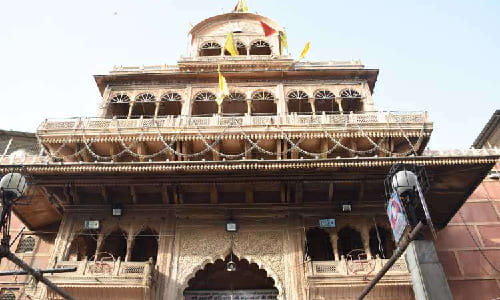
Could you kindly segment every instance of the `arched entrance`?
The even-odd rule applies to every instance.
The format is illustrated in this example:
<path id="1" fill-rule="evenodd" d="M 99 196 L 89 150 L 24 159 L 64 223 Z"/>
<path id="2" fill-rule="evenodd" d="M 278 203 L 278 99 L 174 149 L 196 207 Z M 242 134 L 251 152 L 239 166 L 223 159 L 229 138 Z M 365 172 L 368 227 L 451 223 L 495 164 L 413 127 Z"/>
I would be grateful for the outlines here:
<path id="1" fill-rule="evenodd" d="M 225 260 L 219 259 L 212 263 L 206 265 L 204 269 L 198 271 L 192 279 L 188 281 L 188 286 L 183 292 L 185 300 L 208 300 L 223 299 L 227 300 L 274 299 L 278 299 L 279 292 L 275 285 L 274 280 L 269 276 L 265 270 L 259 268 L 257 264 L 251 263 L 245 259 L 240 259 L 234 255 L 228 255 Z M 232 261 L 236 267 L 233 271 L 229 271 L 228 264 Z"/>

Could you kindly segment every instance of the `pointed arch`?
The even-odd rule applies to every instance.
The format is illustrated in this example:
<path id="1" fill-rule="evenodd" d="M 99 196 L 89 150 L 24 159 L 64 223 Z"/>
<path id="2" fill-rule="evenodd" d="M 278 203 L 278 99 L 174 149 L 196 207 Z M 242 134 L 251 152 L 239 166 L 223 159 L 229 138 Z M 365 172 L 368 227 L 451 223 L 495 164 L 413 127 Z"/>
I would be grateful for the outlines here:
<path id="1" fill-rule="evenodd" d="M 155 113 L 156 105 L 156 98 L 153 94 L 149 93 L 140 93 L 135 99 L 131 115 L 132 118 L 138 118 L 142 116 L 145 117 L 153 117 Z"/>
<path id="2" fill-rule="evenodd" d="M 111 255 L 116 260 L 119 256 L 123 260 L 125 259 L 127 251 L 127 234 L 122 228 L 117 228 L 107 234 L 104 238 L 99 251 L 98 259 L 107 256 L 103 254 Z"/>
<path id="3" fill-rule="evenodd" d="M 264 40 L 256 40 L 251 43 L 250 50 L 250 55 L 263 55 L 261 56 L 267 55 L 271 55 L 272 53 L 271 47 L 269 43 L 270 42 L 268 42 Z"/>
<path id="4" fill-rule="evenodd" d="M 157 116 L 176 116 L 181 115 L 182 107 L 182 97 L 179 93 L 175 92 L 170 92 L 163 94 L 160 99 Z"/>
<path id="5" fill-rule="evenodd" d="M 223 114 L 228 115 L 226 114 L 233 115 L 242 115 L 246 113 L 247 113 L 247 107 L 246 96 L 244 93 L 238 92 L 232 92 L 229 96 L 225 98 L 222 105 L 223 107 L 222 112 L 223 110 Z"/>
<path id="6" fill-rule="evenodd" d="M 334 93 L 328 90 L 319 90 L 314 93 L 315 103 L 316 112 L 321 113 L 326 112 L 324 113 L 329 113 L 338 112 L 339 110 L 339 106 L 336 100 Z"/>
<path id="7" fill-rule="evenodd" d="M 277 106 L 275 102 L 276 98 L 275 98 L 274 94 L 269 91 L 264 90 L 260 90 L 252 93 L 252 101 L 251 106 L 252 110 L 252 114 L 259 115 L 275 115 L 277 112 Z"/>

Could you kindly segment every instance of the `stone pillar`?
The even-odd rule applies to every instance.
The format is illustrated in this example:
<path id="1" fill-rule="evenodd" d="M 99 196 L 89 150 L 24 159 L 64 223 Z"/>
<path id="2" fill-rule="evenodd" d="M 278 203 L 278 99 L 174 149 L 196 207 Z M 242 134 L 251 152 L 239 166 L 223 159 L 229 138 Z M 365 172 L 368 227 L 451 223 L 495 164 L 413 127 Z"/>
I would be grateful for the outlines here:
<path id="1" fill-rule="evenodd" d="M 98 255 L 101 250 L 103 241 L 104 241 L 104 236 L 103 234 L 99 234 L 96 243 L 96 251 L 94 257 L 95 261 L 96 260 L 98 259 Z"/>
<path id="2" fill-rule="evenodd" d="M 338 99 L 334 100 L 336 101 L 339 107 L 339 111 L 343 114 L 343 110 L 342 103 L 341 99 L 336 100 Z"/>
<path id="3" fill-rule="evenodd" d="M 125 262 L 129 262 L 131 259 L 131 257 L 134 245 L 134 236 L 131 234 L 130 233 L 127 237 L 127 246 L 126 255 L 124 259 Z"/>
<path id="4" fill-rule="evenodd" d="M 444 272 L 440 262 L 439 261 L 433 241 L 421 240 L 414 240 L 409 246 L 406 251 L 406 260 L 408 268 L 411 273 L 415 298 L 417 300 L 453 300 L 453 298 Z"/>
<path id="5" fill-rule="evenodd" d="M 315 103 L 315 98 L 311 98 L 309 99 L 309 103 L 311 106 L 311 110 L 314 116 L 316 114 Z"/>
<path id="6" fill-rule="evenodd" d="M 181 112 L 181 116 L 191 116 L 192 104 L 192 87 L 193 86 L 189 85 L 186 87 L 185 94 L 185 98 L 183 99 Z"/>
<path id="7" fill-rule="evenodd" d="M 369 238 L 369 234 L 370 228 L 367 226 L 365 225 L 362 227 L 361 234 L 363 242 L 364 249 L 367 256 L 367 259 L 371 259 L 373 258 L 370 247 L 369 242 L 370 236 Z"/>
<path id="8" fill-rule="evenodd" d="M 338 249 L 338 236 L 337 232 L 330 232 L 330 240 L 332 245 L 333 251 L 333 253 L 335 261 L 339 261 L 340 259 L 340 257 Z"/>

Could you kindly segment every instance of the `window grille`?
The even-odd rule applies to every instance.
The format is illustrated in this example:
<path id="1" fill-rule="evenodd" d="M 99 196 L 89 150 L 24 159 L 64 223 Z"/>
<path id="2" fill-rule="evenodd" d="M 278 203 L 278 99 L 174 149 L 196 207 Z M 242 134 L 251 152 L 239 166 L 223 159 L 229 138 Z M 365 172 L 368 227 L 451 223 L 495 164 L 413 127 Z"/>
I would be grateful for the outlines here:
<path id="1" fill-rule="evenodd" d="M 201 92 L 197 94 L 195 98 L 195 101 L 214 101 L 218 98 L 213 93 L 207 92 Z"/>
<path id="2" fill-rule="evenodd" d="M 227 98 L 226 96 L 226 100 L 233 101 L 244 101 L 246 100 L 246 96 L 242 93 L 231 93 Z"/>
<path id="3" fill-rule="evenodd" d="M 16 298 L 15 294 L 10 290 L 8 289 L 2 289 L 0 292 L 0 300 L 15 300 Z"/>
<path id="4" fill-rule="evenodd" d="M 346 89 L 341 92 L 341 97 L 346 98 L 361 98 L 361 97 L 360 93 L 355 90 L 351 89 Z"/>
<path id="5" fill-rule="evenodd" d="M 309 96 L 303 91 L 292 91 L 290 92 L 289 92 L 288 96 L 287 96 L 289 100 L 308 100 L 309 98 Z"/>
<path id="6" fill-rule="evenodd" d="M 142 94 L 140 94 L 136 99 L 137 102 L 155 102 L 155 98 L 152 94 L 146 93 Z"/>
<path id="7" fill-rule="evenodd" d="M 129 103 L 130 101 L 130 99 L 128 95 L 124 94 L 117 94 L 116 96 L 115 94 L 111 100 L 111 103 Z"/>
<path id="8" fill-rule="evenodd" d="M 257 92 L 253 95 L 252 100 L 271 100 L 271 101 L 275 100 L 275 98 L 273 94 L 269 92 L 265 91 L 260 91 L 258 92 Z"/>
<path id="9" fill-rule="evenodd" d="M 213 42 L 208 42 L 204 43 L 201 47 L 201 49 L 221 49 L 221 45 L 217 44 L 219 43 Z"/>
<path id="10" fill-rule="evenodd" d="M 315 99 L 318 100 L 333 100 L 335 99 L 335 95 L 330 91 L 326 90 L 321 90 L 315 93 Z"/>
<path id="11" fill-rule="evenodd" d="M 170 101 L 182 101 L 182 96 L 180 94 L 173 92 L 169 93 L 168 93 L 162 96 L 161 101 L 167 102 Z"/>
<path id="12" fill-rule="evenodd" d="M 33 252 L 35 247 L 36 242 L 34 237 L 30 236 L 23 236 L 18 245 L 16 251 L 16 253 L 22 253 Z"/>
<path id="13" fill-rule="evenodd" d="M 261 40 L 259 40 L 252 43 L 252 47 L 261 48 L 270 48 L 270 44 L 268 42 Z"/>

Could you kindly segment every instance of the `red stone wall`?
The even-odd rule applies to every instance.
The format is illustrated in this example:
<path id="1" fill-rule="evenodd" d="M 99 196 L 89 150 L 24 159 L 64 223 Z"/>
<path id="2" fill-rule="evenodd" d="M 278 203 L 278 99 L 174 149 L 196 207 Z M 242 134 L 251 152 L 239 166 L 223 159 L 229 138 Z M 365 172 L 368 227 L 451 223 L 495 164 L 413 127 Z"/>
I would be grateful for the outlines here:
<path id="1" fill-rule="evenodd" d="M 29 235 L 35 237 L 35 246 L 34 251 L 25 253 L 16 253 L 16 255 L 35 268 L 49 268 L 49 262 L 55 239 L 57 230 L 58 230 L 57 226 L 54 226 L 34 232 L 30 232 L 26 227 L 22 234 L 11 247 L 11 251 L 15 253 L 21 238 L 25 235 Z M 0 289 L 14 289 L 15 296 L 22 296 L 18 299 L 29 299 L 21 295 L 24 283 L 28 280 L 27 276 L 0 276 Z M 14 239 L 24 226 L 24 224 L 13 214 L 11 225 L 11 241 L 15 240 Z M 17 266 L 11 262 L 3 258 L 0 264 L 0 271 L 20 270 Z"/>
<path id="2" fill-rule="evenodd" d="M 500 299 L 500 180 L 485 180 L 475 191 L 445 229 L 438 234 L 438 239 L 436 243 L 437 250 L 455 300 L 485 300 Z"/>

